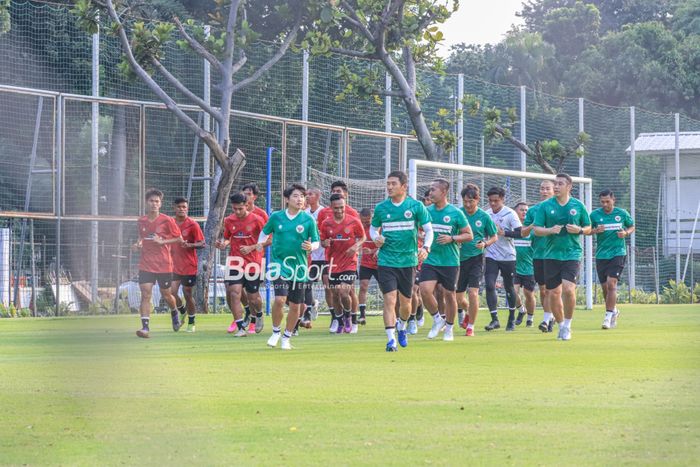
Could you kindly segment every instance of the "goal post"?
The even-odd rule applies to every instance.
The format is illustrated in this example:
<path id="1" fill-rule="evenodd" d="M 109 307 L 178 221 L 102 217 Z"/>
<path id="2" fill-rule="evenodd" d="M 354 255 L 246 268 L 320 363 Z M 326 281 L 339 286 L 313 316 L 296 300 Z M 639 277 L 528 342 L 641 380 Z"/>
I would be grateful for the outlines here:
<path id="1" fill-rule="evenodd" d="M 512 207 L 517 201 L 539 201 L 539 183 L 526 183 L 530 181 L 554 180 L 556 175 L 475 166 L 454 164 L 416 159 L 410 159 L 408 164 L 409 190 L 409 195 L 416 199 L 420 198 L 423 193 L 417 188 L 426 186 L 435 178 L 444 178 L 451 182 L 451 188 L 448 201 L 461 206 L 460 192 L 466 183 L 473 183 L 480 187 L 482 203 L 486 198 L 485 193 L 490 187 L 497 186 L 506 190 L 506 204 Z M 593 275 L 592 236 L 584 236 L 584 279 L 586 302 L 586 309 L 591 309 L 593 302 Z M 582 200 L 589 212 L 592 210 L 592 178 L 572 176 L 573 184 L 572 195 Z M 523 200 L 521 186 L 526 186 L 526 196 Z"/>

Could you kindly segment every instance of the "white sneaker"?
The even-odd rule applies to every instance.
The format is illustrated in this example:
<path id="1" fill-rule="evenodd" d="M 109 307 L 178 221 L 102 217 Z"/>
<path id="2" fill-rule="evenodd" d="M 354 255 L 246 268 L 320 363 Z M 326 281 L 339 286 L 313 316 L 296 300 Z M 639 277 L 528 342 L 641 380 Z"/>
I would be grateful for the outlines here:
<path id="1" fill-rule="evenodd" d="M 418 329 L 417 324 L 415 319 L 408 321 L 407 331 L 409 335 L 414 335 L 418 333 Z"/>
<path id="2" fill-rule="evenodd" d="M 247 330 L 244 328 L 240 328 L 242 329 L 238 329 L 234 334 L 234 337 L 246 337 L 248 334 Z"/>
<path id="3" fill-rule="evenodd" d="M 616 308 L 614 309 L 613 315 L 610 321 L 610 327 L 612 328 L 616 328 L 617 326 L 617 321 L 620 314 L 620 311 Z"/>
<path id="4" fill-rule="evenodd" d="M 358 325 L 356 324 L 352 324 L 352 328 L 351 329 L 350 334 L 357 334 L 358 332 Z"/>
<path id="5" fill-rule="evenodd" d="M 417 326 L 419 327 L 423 327 L 425 323 L 425 319 L 426 318 L 422 317 L 417 321 Z"/>
<path id="6" fill-rule="evenodd" d="M 446 341 L 454 341 L 453 329 L 452 328 L 448 329 L 446 328 L 443 335 L 443 340 Z"/>
<path id="7" fill-rule="evenodd" d="M 276 347 L 281 337 L 281 331 L 279 332 L 273 332 L 271 336 L 267 341 L 267 345 L 273 348 Z"/>
<path id="8" fill-rule="evenodd" d="M 562 324 L 562 326 L 559 326 L 558 334 L 557 336 L 557 340 L 562 340 L 562 338 L 563 332 L 565 328 Z"/>
<path id="9" fill-rule="evenodd" d="M 571 338 L 571 329 L 568 327 L 562 327 L 562 329 L 560 333 L 561 337 L 561 340 L 566 341 L 570 340 Z"/>
<path id="10" fill-rule="evenodd" d="M 436 314 L 432 327 L 428 334 L 428 339 L 434 339 L 439 333 L 443 328 L 445 324 L 445 322 L 439 314 Z"/>
<path id="11" fill-rule="evenodd" d="M 612 327 L 611 322 L 611 318 L 609 318 L 606 316 L 601 326 L 603 330 L 609 329 Z"/>
<path id="12" fill-rule="evenodd" d="M 281 339 L 281 349 L 284 350 L 290 350 L 294 347 L 291 346 L 291 339 L 282 337 L 284 338 Z"/>
<path id="13" fill-rule="evenodd" d="M 316 321 L 318 314 L 318 301 L 316 300 L 314 300 L 310 311 L 310 316 L 312 321 Z"/>
<path id="14" fill-rule="evenodd" d="M 329 328 L 329 332 L 332 333 L 337 333 L 337 328 L 338 330 L 339 323 L 337 319 L 333 319 L 333 320 Z"/>

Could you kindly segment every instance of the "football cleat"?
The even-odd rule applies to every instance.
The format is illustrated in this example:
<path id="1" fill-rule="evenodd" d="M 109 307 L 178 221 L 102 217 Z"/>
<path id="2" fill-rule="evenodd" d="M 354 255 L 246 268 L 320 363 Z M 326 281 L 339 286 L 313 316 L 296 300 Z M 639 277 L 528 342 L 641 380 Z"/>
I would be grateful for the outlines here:
<path id="1" fill-rule="evenodd" d="M 273 332 L 270 338 L 268 339 L 267 344 L 268 346 L 273 348 L 276 347 L 281 337 L 281 332 Z"/>
<path id="2" fill-rule="evenodd" d="M 497 320 L 493 320 L 483 328 L 487 331 L 490 331 L 501 328 L 500 327 L 500 322 Z"/>
<path id="3" fill-rule="evenodd" d="M 386 351 L 389 352 L 395 352 L 399 349 L 397 349 L 396 341 L 393 339 L 392 339 L 388 341 L 386 345 Z"/>
<path id="4" fill-rule="evenodd" d="M 136 331 L 136 335 L 141 338 L 148 338 L 150 337 L 148 329 L 141 329 Z"/>
<path id="5" fill-rule="evenodd" d="M 398 341 L 400 346 L 403 347 L 407 347 L 408 343 L 407 332 L 404 330 L 399 330 L 398 333 Z"/>

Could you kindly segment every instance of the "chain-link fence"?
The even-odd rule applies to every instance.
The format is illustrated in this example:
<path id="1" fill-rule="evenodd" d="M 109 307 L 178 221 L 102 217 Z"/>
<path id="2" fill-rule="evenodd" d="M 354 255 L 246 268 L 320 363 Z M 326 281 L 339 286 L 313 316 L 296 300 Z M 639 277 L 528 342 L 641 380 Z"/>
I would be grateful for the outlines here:
<path id="1" fill-rule="evenodd" d="M 48 302 L 55 294 L 57 281 L 66 307 L 107 308 L 119 286 L 134 275 L 134 259 L 127 249 L 135 234 L 133 221 L 143 210 L 143 194 L 146 187 L 157 186 L 166 191 L 166 206 L 176 195 L 190 198 L 191 214 L 201 220 L 208 210 L 210 182 L 215 166 L 206 148 L 161 105 L 149 101 L 155 98 L 142 83 L 129 81 L 116 70 L 122 52 L 113 37 L 92 38 L 81 30 L 67 8 L 42 3 L 11 2 L 12 29 L 0 37 L 0 219 L 0 300 L 7 305 L 17 297 L 19 306 Z M 484 105 L 514 109 L 518 118 L 512 134 L 527 143 L 552 139 L 568 145 L 582 130 L 591 135 L 582 159 L 569 159 L 562 168 L 569 173 L 592 178 L 594 194 L 607 187 L 615 192 L 619 206 L 632 211 L 638 227 L 630 243 L 630 262 L 623 284 L 654 295 L 627 293 L 627 298 L 656 301 L 672 278 L 693 287 L 700 248 L 698 240 L 691 246 L 700 186 L 700 120 L 631 108 L 611 107 L 581 99 L 560 98 L 525 88 L 497 85 L 460 75 L 442 75 L 421 71 L 419 88 L 425 117 L 432 120 L 442 108 L 462 116 L 454 125 L 457 146 L 444 157 L 446 162 L 538 172 L 540 168 L 508 142 L 485 143 L 483 118 L 459 111 L 464 95 L 478 96 Z M 263 190 L 260 206 L 269 195 L 274 209 L 281 205 L 281 187 L 298 179 L 325 188 L 335 176 L 347 179 L 356 192 L 350 196 L 359 207 L 371 206 L 379 195 L 372 190 L 388 171 L 406 167 L 409 158 L 424 158 L 402 103 L 397 98 L 379 101 L 336 98 L 344 86 L 338 71 L 343 64 L 361 71 L 379 64 L 339 57 L 307 57 L 291 51 L 262 78 L 233 97 L 232 144 L 246 153 L 247 163 L 239 183 L 256 182 Z M 207 85 L 202 61 L 168 45 L 165 62 L 179 79 L 199 95 Z M 242 73 L 249 73 L 275 51 L 271 45 L 260 45 Z M 270 192 L 265 191 L 267 148 L 274 148 Z M 533 203 L 532 188 L 527 181 L 510 189 Z M 185 108 L 192 118 L 203 122 L 204 116 L 193 107 Z M 161 83 L 178 101 L 185 102 L 167 83 Z M 91 62 L 93 46 L 99 51 L 99 64 Z M 99 97 L 89 97 L 97 77 Z"/>

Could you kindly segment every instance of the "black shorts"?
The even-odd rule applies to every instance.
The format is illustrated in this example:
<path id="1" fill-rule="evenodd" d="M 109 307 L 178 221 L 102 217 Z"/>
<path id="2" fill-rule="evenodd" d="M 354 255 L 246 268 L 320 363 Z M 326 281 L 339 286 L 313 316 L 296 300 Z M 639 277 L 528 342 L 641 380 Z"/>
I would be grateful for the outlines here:
<path id="1" fill-rule="evenodd" d="M 380 289 L 383 294 L 387 294 L 397 290 L 405 297 L 409 298 L 412 296 L 413 286 L 415 278 L 415 267 L 393 268 L 395 267 L 378 266 L 378 284 Z"/>
<path id="2" fill-rule="evenodd" d="M 420 282 L 435 281 L 446 290 L 453 291 L 456 289 L 457 281 L 460 269 L 459 266 L 436 266 L 428 264 L 423 264 L 420 275 Z"/>
<path id="3" fill-rule="evenodd" d="M 551 290 L 561 285 L 563 280 L 576 283 L 579 270 L 579 260 L 570 260 L 564 261 L 547 259 L 544 260 L 545 282 L 547 289 Z"/>
<path id="4" fill-rule="evenodd" d="M 545 282 L 544 261 L 546 260 L 540 259 L 533 259 L 534 278 L 536 282 L 540 287 L 545 286 Z"/>
<path id="5" fill-rule="evenodd" d="M 241 284 L 246 293 L 254 294 L 254 293 L 258 292 L 260 286 L 262 281 L 261 279 L 251 279 L 244 276 L 238 279 L 232 280 L 226 280 L 225 283 L 227 287 L 229 286 Z"/>
<path id="6" fill-rule="evenodd" d="M 375 278 L 374 279 L 378 281 L 378 273 L 377 269 L 374 269 L 364 266 L 361 265 L 359 269 L 359 277 L 360 281 L 366 280 L 370 280 L 373 276 Z"/>
<path id="7" fill-rule="evenodd" d="M 158 283 L 159 288 L 163 289 L 170 288 L 173 274 L 171 272 L 165 273 L 156 273 L 147 271 L 139 270 L 139 284 L 151 283 L 152 284 Z"/>
<path id="8" fill-rule="evenodd" d="M 596 259 L 596 268 L 600 285 L 606 282 L 608 278 L 612 278 L 619 279 L 624 269 L 626 261 L 626 256 L 622 255 L 623 256 L 617 256 L 610 259 Z"/>
<path id="9" fill-rule="evenodd" d="M 536 282 L 534 276 L 535 275 L 523 275 L 516 273 L 514 276 L 514 284 L 519 285 L 526 289 L 530 291 L 535 291 Z"/>
<path id="10" fill-rule="evenodd" d="M 182 286 L 185 287 L 193 287 L 196 283 L 197 276 L 195 275 L 182 275 L 173 273 L 173 277 L 172 280 L 175 281 L 179 281 Z"/>
<path id="11" fill-rule="evenodd" d="M 483 254 L 481 254 L 467 259 L 460 262 L 459 273 L 459 278 L 457 282 L 457 292 L 460 293 L 464 292 L 469 288 L 479 288 L 479 284 L 483 273 Z"/>
<path id="12" fill-rule="evenodd" d="M 329 275 L 329 271 L 328 262 L 324 260 L 313 260 L 309 268 L 308 274 L 311 282 L 316 282 L 324 277 Z"/>
<path id="13" fill-rule="evenodd" d="M 305 293 L 306 289 L 311 285 L 306 282 L 291 281 L 279 278 L 273 282 L 273 286 L 275 294 L 275 297 L 287 297 L 288 302 L 295 304 L 304 304 Z"/>
<path id="14" fill-rule="evenodd" d="M 514 277 L 516 266 L 516 261 L 502 261 L 491 258 L 486 258 L 484 270 L 486 281 L 493 280 L 494 285 L 499 273 L 499 271 L 503 279 Z"/>
<path id="15" fill-rule="evenodd" d="M 332 287 L 337 286 L 341 284 L 346 284 L 353 285 L 357 278 L 357 272 L 350 270 L 348 271 L 344 271 L 337 273 L 330 273 L 329 278 L 329 286 Z"/>

